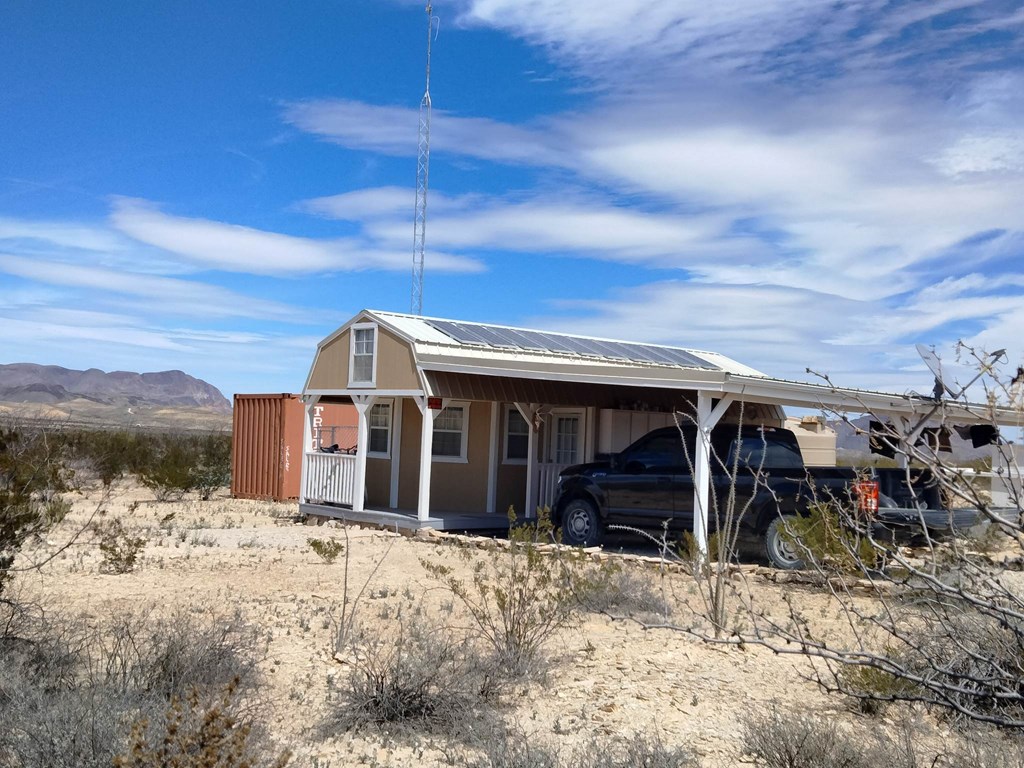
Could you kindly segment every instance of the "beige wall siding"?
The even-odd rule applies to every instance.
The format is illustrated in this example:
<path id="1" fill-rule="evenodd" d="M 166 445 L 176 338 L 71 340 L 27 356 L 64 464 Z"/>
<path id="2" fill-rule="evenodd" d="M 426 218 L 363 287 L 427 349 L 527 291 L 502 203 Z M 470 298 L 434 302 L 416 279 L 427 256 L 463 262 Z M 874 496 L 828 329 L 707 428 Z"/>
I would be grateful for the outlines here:
<path id="1" fill-rule="evenodd" d="M 431 494 L 430 505 L 433 510 L 457 512 L 481 513 L 486 512 L 490 430 L 490 403 L 470 402 L 467 463 L 434 461 L 431 470 Z M 422 419 L 415 401 L 403 400 L 401 447 L 401 473 L 399 481 L 399 506 L 404 509 L 415 509 L 418 501 L 420 442 Z M 498 510 L 505 512 L 500 504 Z"/>
<path id="2" fill-rule="evenodd" d="M 376 509 L 388 508 L 390 501 L 390 487 L 391 463 L 390 459 L 367 457 L 366 478 L 366 505 Z"/>
<path id="3" fill-rule="evenodd" d="M 382 328 L 378 329 L 378 354 L 376 378 L 378 389 L 421 390 L 422 385 L 417 373 L 411 346 Z"/>
<path id="4" fill-rule="evenodd" d="M 406 398 L 400 401 L 402 405 L 402 426 L 400 438 L 400 447 L 401 453 L 398 503 L 400 508 L 406 510 L 415 510 L 418 502 L 420 447 L 422 418 L 418 406 L 414 400 Z"/>
<path id="5" fill-rule="evenodd" d="M 309 381 L 308 389 L 341 389 L 347 387 L 348 375 L 349 349 L 349 332 L 346 332 L 319 349 Z"/>
<path id="6" fill-rule="evenodd" d="M 517 517 L 521 519 L 525 517 L 524 511 L 526 480 L 526 465 L 499 464 L 496 485 L 496 503 L 495 510 L 503 519 L 511 505 L 514 509 Z"/>
<path id="7" fill-rule="evenodd" d="M 377 341 L 376 384 L 377 389 L 421 389 L 421 383 L 417 373 L 411 346 L 385 329 L 378 327 Z M 331 389 L 345 389 L 349 387 L 350 329 L 346 331 L 320 349 L 310 377 L 309 388 L 314 390 Z"/>
<path id="8" fill-rule="evenodd" d="M 468 463 L 434 462 L 432 466 L 431 491 L 431 507 L 440 510 L 459 512 L 482 513 L 486 511 L 486 502 L 489 450 L 490 414 L 490 402 L 471 402 L 470 409 L 467 454 Z"/>

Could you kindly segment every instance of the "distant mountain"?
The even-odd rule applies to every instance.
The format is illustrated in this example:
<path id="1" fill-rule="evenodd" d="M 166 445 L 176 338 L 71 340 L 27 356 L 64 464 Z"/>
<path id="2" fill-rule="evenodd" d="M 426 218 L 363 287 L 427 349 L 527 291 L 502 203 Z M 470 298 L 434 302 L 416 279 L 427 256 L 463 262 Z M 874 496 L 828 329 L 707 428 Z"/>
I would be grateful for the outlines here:
<path id="1" fill-rule="evenodd" d="M 137 373 L 121 371 L 107 372 L 96 369 L 82 371 L 27 363 L 0 365 L 0 402 L 51 405 L 74 402 L 122 407 L 167 408 L 195 408 L 226 414 L 231 413 L 231 404 L 218 389 L 208 383 L 177 370 L 151 373 Z"/>

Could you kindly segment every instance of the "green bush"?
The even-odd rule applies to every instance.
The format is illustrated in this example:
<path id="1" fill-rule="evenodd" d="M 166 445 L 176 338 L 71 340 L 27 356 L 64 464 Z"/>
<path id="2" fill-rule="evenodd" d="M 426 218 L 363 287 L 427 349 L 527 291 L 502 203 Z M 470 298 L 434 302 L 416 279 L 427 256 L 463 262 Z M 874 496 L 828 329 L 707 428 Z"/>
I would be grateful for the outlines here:
<path id="1" fill-rule="evenodd" d="M 890 702 L 910 699 L 918 688 L 905 679 L 878 668 L 870 666 L 845 666 L 840 668 L 837 673 L 840 688 L 856 700 L 858 709 L 865 714 L 876 715 L 882 714 Z"/>
<path id="2" fill-rule="evenodd" d="M 114 519 L 93 526 L 98 537 L 102 560 L 100 567 L 101 573 L 114 574 L 125 574 L 133 571 L 147 542 L 146 537 L 129 534 L 119 519 Z"/>
<path id="3" fill-rule="evenodd" d="M 344 544 L 334 539 L 323 539 L 311 538 L 306 540 L 311 550 L 323 560 L 326 564 L 333 564 L 340 553 L 344 551 Z"/>
<path id="4" fill-rule="evenodd" d="M 179 499 L 189 492 L 197 490 L 203 500 L 208 500 L 216 490 L 230 483 L 231 436 L 226 434 L 186 435 L 175 432 L 152 436 L 146 445 L 140 447 L 138 454 L 139 467 L 136 471 L 140 482 L 153 491 L 159 501 Z"/>
<path id="5" fill-rule="evenodd" d="M 74 474 L 67 466 L 67 444 L 60 432 L 12 427 L 0 427 L 0 594 L 2 594 L 16 556 L 25 543 L 38 537 L 63 519 L 70 510 L 70 505 L 60 494 L 73 489 Z"/>
<path id="6" fill-rule="evenodd" d="M 842 510 L 834 503 L 815 503 L 810 506 L 807 515 L 789 518 L 784 535 L 799 551 L 803 559 L 823 567 L 845 573 L 858 573 L 864 568 L 875 568 L 881 558 L 877 545 L 844 523 Z"/>

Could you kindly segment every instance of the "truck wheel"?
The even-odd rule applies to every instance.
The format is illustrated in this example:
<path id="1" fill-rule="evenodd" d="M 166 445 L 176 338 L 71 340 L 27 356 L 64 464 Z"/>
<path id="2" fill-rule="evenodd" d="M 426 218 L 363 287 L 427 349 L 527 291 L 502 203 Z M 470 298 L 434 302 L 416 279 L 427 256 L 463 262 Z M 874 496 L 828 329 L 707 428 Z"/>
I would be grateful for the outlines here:
<path id="1" fill-rule="evenodd" d="M 797 518 L 793 515 L 782 515 L 774 517 L 764 533 L 764 555 L 771 565 L 781 570 L 795 570 L 804 568 L 804 564 L 797 546 L 786 533 L 788 524 Z"/>
<path id="2" fill-rule="evenodd" d="M 576 499 L 569 502 L 563 511 L 561 531 L 563 543 L 573 546 L 592 547 L 599 543 L 601 536 L 600 520 L 597 511 L 591 503 L 583 499 Z"/>

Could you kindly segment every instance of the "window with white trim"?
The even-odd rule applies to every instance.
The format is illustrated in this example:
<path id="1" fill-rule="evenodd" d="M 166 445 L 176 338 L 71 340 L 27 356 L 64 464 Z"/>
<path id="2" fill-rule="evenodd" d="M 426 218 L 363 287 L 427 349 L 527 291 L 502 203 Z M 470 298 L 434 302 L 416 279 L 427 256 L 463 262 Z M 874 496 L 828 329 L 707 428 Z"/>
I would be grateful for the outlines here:
<path id="1" fill-rule="evenodd" d="M 529 426 L 516 406 L 509 406 L 506 411 L 506 423 L 504 463 L 525 463 L 528 457 L 529 431 Z"/>
<path id="2" fill-rule="evenodd" d="M 469 416 L 469 403 L 450 403 L 434 418 L 432 444 L 432 454 L 433 458 L 452 460 L 466 459 L 467 451 Z"/>
<path id="3" fill-rule="evenodd" d="M 391 401 L 376 402 L 370 409 L 368 415 L 368 455 L 386 458 L 390 457 L 392 418 L 393 407 Z"/>
<path id="4" fill-rule="evenodd" d="M 373 385 L 375 381 L 377 326 L 373 324 L 365 324 L 352 326 L 349 385 Z"/>
<path id="5" fill-rule="evenodd" d="M 578 463 L 582 417 L 578 414 L 556 414 L 554 416 L 552 451 L 554 462 L 558 464 L 573 464 Z"/>

